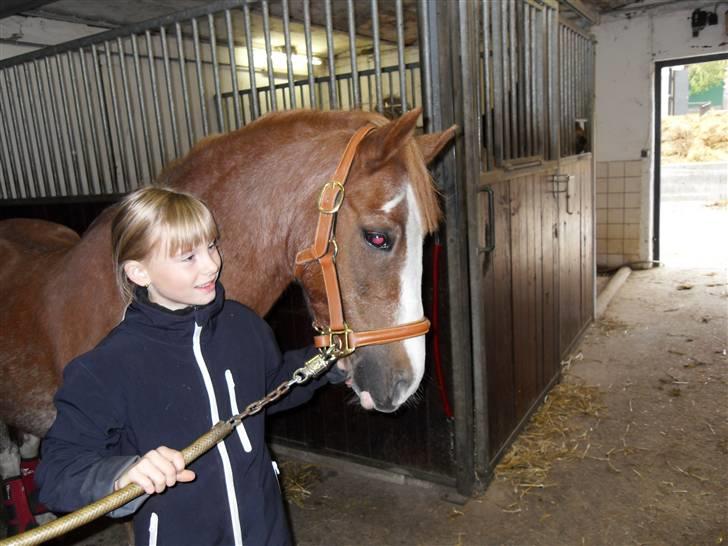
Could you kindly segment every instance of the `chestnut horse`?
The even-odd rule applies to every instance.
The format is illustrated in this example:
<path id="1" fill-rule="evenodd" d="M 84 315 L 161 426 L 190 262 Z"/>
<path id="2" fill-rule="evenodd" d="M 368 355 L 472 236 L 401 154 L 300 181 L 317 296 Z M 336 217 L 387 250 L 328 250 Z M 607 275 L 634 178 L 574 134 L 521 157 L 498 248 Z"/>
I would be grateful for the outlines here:
<path id="1" fill-rule="evenodd" d="M 439 220 L 438 200 L 426 166 L 454 135 L 454 127 L 443 132 L 414 137 L 418 109 L 392 122 L 374 113 L 294 111 L 270 114 L 237 131 L 204 139 L 185 156 L 170 165 L 158 178 L 160 184 L 197 195 L 209 205 L 219 223 L 224 260 L 222 278 L 227 297 L 244 303 L 263 316 L 293 280 L 296 253 L 311 245 L 317 218 L 317 195 L 334 170 L 351 135 L 369 122 L 377 127 L 361 142 L 346 185 L 346 197 L 339 213 L 335 233 L 339 248 L 337 266 L 345 314 L 350 326 L 363 331 L 419 320 L 423 314 L 421 299 L 422 245 L 424 236 L 436 228 Z M 81 238 L 63 226 L 43 221 L 18 219 L 0 222 L 0 300 L 3 308 L 0 320 L 0 422 L 40 437 L 52 424 L 55 414 L 52 398 L 60 382 L 62 369 L 72 358 L 92 348 L 122 318 L 123 306 L 115 285 L 110 252 L 110 222 L 114 207 L 105 210 Z M 346 383 L 357 393 L 363 407 L 387 412 L 396 410 L 417 389 L 424 372 L 425 348 L 424 336 L 399 342 L 362 348 L 343 361 L 350 377 Z M 328 312 L 320 268 L 308 265 L 297 280 L 302 285 L 313 319 L 327 324 Z"/>

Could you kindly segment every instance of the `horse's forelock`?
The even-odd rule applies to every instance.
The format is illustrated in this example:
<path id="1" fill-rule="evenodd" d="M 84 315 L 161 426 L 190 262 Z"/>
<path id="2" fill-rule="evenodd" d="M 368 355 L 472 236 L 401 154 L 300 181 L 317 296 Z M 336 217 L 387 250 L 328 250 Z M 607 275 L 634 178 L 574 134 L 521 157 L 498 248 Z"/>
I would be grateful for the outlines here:
<path id="1" fill-rule="evenodd" d="M 402 152 L 412 184 L 415 197 L 419 207 L 426 233 L 432 233 L 437 231 L 442 215 L 439 200 L 439 193 L 425 163 L 424 158 L 415 140 L 411 138 L 403 148 Z"/>

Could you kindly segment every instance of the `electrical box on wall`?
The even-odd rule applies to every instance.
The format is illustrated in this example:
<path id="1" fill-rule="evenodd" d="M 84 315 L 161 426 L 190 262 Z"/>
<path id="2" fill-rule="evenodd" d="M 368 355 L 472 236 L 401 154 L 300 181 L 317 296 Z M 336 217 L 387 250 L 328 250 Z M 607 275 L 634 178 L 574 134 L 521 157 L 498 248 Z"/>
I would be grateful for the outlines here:
<path id="1" fill-rule="evenodd" d="M 707 26 L 710 26 L 718 24 L 718 18 L 717 11 L 713 12 L 706 11 L 699 8 L 693 11 L 691 15 L 691 20 L 692 36 L 697 37 L 701 31 Z"/>

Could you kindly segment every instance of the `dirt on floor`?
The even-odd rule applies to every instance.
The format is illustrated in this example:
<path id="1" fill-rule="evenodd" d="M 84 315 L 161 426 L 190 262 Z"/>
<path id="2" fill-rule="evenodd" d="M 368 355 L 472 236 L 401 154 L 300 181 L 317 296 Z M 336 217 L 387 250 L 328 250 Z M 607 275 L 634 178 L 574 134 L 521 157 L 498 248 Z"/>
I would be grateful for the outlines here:
<path id="1" fill-rule="evenodd" d="M 346 469 L 346 465 L 305 467 L 306 481 L 297 485 L 305 492 L 289 505 L 292 524 L 298 546 L 339 545 L 728 545 L 728 272 L 724 270 L 672 270 L 663 268 L 633 272 L 611 303 L 604 318 L 591 326 L 565 367 L 562 391 L 573 394 L 588 393 L 588 411 L 573 411 L 554 438 L 542 431 L 527 428 L 527 432 L 546 439 L 557 448 L 544 473 L 526 474 L 499 472 L 484 493 L 461 504 L 451 502 L 452 491 L 436 486 L 403 485 Z M 104 529 L 67 544 L 125 544 L 127 537 L 119 525 L 106 525 Z M 551 403 L 563 412 L 564 404 Z M 585 403 L 580 397 L 572 405 Z M 534 483 L 523 483 L 526 475 Z"/>

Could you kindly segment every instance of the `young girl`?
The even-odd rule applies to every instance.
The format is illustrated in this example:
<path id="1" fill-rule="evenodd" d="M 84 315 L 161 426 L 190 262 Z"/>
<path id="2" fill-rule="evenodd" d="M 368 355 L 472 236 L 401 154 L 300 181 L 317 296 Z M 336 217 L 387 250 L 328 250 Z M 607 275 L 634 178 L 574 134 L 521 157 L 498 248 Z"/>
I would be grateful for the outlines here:
<path id="1" fill-rule="evenodd" d="M 289 394 L 260 413 L 245 419 L 227 439 L 186 468 L 179 451 L 217 422 L 238 413 L 290 377 L 314 352 L 313 348 L 280 354 L 269 326 L 251 310 L 234 301 L 226 301 L 219 277 L 222 260 L 217 247 L 218 230 L 210 211 L 195 197 L 166 189 L 146 187 L 124 198 L 112 223 L 112 248 L 118 284 L 128 304 L 123 321 L 93 350 L 73 360 L 64 370 L 64 381 L 55 398 L 57 418 L 42 443 L 42 461 L 37 472 L 41 500 L 54 511 L 73 511 L 134 481 L 148 493 L 110 514 L 117 517 L 133 514 L 136 545 L 289 544 L 290 538 L 274 464 L 264 443 L 264 415 L 305 403 L 319 385 L 344 379 L 340 370 L 291 390 Z"/>

